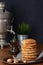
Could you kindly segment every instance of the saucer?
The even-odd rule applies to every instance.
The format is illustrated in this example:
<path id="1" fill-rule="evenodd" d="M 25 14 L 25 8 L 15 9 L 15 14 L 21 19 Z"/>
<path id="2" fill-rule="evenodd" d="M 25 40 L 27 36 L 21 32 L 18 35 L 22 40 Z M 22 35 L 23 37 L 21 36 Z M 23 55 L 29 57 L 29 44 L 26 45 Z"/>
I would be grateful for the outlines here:
<path id="1" fill-rule="evenodd" d="M 37 56 L 39 57 L 35 57 L 37 58 L 33 61 L 29 61 L 23 62 L 21 59 L 22 58 L 21 53 L 18 54 L 16 58 L 18 61 L 20 58 L 20 62 L 19 63 L 17 62 L 18 63 L 13 63 L 7 62 L 7 59 L 10 59 L 8 58 L 12 59 L 14 57 L 10 56 L 5 57 L 1 60 L 0 61 L 1 61 L 6 64 L 15 65 L 15 64 L 17 65 L 20 64 L 20 65 L 24 64 L 22 65 L 27 64 L 31 64 L 43 62 L 43 51 Z M 21 63 L 21 61 L 22 61 L 22 62 Z"/>
<path id="2" fill-rule="evenodd" d="M 12 58 L 12 56 L 7 56 L 9 57 L 4 57 L 2 61 L 4 64 L 13 65 L 19 65 L 17 64 L 21 65 L 24 64 L 22 65 L 27 64 L 31 64 L 43 62 L 43 58 L 41 58 L 37 60 L 31 61 L 27 61 L 24 63 L 25 62 L 15 63 L 9 63 L 6 61 L 8 58 Z"/>

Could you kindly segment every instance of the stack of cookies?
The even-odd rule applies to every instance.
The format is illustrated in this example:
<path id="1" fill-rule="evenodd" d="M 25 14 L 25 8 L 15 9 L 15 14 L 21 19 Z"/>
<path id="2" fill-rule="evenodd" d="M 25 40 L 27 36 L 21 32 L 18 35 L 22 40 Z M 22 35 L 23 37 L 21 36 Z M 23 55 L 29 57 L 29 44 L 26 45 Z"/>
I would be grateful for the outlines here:
<path id="1" fill-rule="evenodd" d="M 32 39 L 26 39 L 22 41 L 21 54 L 22 52 L 22 60 L 25 61 L 29 60 L 30 61 L 36 59 L 37 55 L 37 47 L 36 40 Z"/>

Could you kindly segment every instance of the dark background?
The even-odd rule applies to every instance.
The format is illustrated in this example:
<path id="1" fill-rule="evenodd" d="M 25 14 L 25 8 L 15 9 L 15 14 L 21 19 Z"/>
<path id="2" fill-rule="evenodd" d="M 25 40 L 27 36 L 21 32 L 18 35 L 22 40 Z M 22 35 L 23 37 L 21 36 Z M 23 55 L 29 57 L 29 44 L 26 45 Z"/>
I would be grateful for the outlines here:
<path id="1" fill-rule="evenodd" d="M 36 39 L 38 43 L 43 43 L 43 0 L 0 0 L 1 1 L 7 2 L 8 3 L 7 8 L 8 11 L 12 12 L 13 16 L 14 16 L 14 20 L 12 26 L 13 24 L 13 29 L 17 34 L 17 28 L 18 24 L 23 22 L 24 21 L 26 23 L 30 24 L 31 28 L 31 30 L 29 34 L 30 39 L 31 38 L 35 38 Z"/>

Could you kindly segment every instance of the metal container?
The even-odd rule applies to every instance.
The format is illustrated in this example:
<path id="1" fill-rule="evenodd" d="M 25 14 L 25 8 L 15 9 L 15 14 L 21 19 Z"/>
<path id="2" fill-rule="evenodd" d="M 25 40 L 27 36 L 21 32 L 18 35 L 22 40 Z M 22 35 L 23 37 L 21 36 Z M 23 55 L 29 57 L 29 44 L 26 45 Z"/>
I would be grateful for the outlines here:
<path id="1" fill-rule="evenodd" d="M 11 20 L 11 15 L 8 11 L 8 13 L 0 13 L 0 33 L 2 33 L 6 32 L 7 27 L 9 23 Z"/>
<path id="2" fill-rule="evenodd" d="M 28 37 L 28 35 L 17 35 L 18 42 L 21 48 L 22 44 L 22 40 L 29 38 Z"/>
<path id="3" fill-rule="evenodd" d="M 0 2 L 0 12 L 3 12 L 5 10 L 6 4 L 5 2 Z"/>
<path id="4" fill-rule="evenodd" d="M 5 4 L 7 3 L 4 2 L 0 2 L 0 7 L 1 9 L 5 8 Z"/>
<path id="5" fill-rule="evenodd" d="M 7 32 L 7 28 L 9 24 L 9 22 L 10 22 L 12 18 L 12 14 L 5 9 L 6 5 L 6 3 L 4 2 L 0 2 L 0 42 L 1 40 L 0 44 L 2 48 L 4 44 L 5 46 L 6 44 L 6 40 L 5 40 Z"/>

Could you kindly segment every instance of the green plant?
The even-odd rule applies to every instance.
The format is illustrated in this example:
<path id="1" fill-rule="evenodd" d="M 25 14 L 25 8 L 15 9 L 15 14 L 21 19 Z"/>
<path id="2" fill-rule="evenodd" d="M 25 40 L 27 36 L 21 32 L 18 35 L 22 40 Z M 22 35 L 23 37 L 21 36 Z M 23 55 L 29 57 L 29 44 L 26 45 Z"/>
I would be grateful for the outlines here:
<path id="1" fill-rule="evenodd" d="M 29 24 L 23 23 L 22 23 L 18 25 L 18 33 L 21 34 L 28 34 L 30 30 L 30 28 Z"/>

